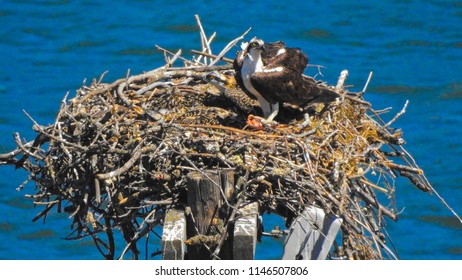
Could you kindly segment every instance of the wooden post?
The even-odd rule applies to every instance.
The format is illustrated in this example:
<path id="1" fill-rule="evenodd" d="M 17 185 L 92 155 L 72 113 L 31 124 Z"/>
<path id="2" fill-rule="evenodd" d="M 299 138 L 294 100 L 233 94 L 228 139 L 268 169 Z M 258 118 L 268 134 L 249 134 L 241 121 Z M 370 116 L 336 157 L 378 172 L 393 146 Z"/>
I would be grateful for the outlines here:
<path id="1" fill-rule="evenodd" d="M 183 260 L 185 255 L 186 248 L 185 244 L 186 236 L 186 220 L 184 212 L 182 210 L 174 209 L 169 209 L 166 214 L 163 228 L 162 237 L 162 255 L 164 260 Z"/>
<path id="2" fill-rule="evenodd" d="M 284 252 L 282 258 L 284 260 L 291 259 L 320 260 L 326 258 L 335 239 L 341 225 L 341 220 L 333 216 L 327 216 L 322 209 L 312 206 L 305 209 L 300 216 L 297 217 L 292 224 L 284 244 Z"/>
<path id="3" fill-rule="evenodd" d="M 221 186 L 223 190 L 225 196 L 227 200 L 231 199 L 233 194 L 234 194 L 235 185 L 234 176 L 234 170 L 230 169 L 226 170 L 220 170 L 219 173 L 221 181 Z"/>
<path id="4" fill-rule="evenodd" d="M 259 209 L 258 202 L 252 202 L 254 203 L 249 203 L 238 209 L 240 216 L 235 222 L 234 228 L 233 245 L 233 259 L 238 260 L 250 260 L 254 259 L 256 245 L 257 241 L 258 227 L 258 221 Z"/>
<path id="5" fill-rule="evenodd" d="M 219 259 L 231 259 L 233 255 L 231 241 L 226 235 L 222 235 L 226 229 L 233 229 L 226 227 L 217 233 L 216 229 L 220 227 L 219 223 L 229 218 L 229 210 L 224 200 L 232 200 L 235 186 L 234 179 L 234 170 L 218 170 L 220 171 L 190 172 L 187 177 L 187 183 L 188 187 L 186 212 L 170 210 L 166 215 L 162 238 L 163 254 L 164 259 L 211 259 L 215 248 L 219 253 Z M 242 217 L 236 220 L 237 228 L 237 239 L 239 246 L 234 249 L 240 251 L 235 254 L 239 259 L 252 259 L 254 255 L 257 231 L 258 204 L 254 203 L 238 210 Z M 212 241 L 221 235 L 221 240 L 218 247 L 208 243 L 209 248 L 200 242 Z M 180 230 L 186 228 L 186 236 L 183 236 Z M 248 236 L 249 231 L 253 234 Z M 252 230 L 247 229 L 252 226 Z M 186 249 L 184 244 L 188 245 Z M 185 249 L 187 253 L 185 257 Z"/>
<path id="6" fill-rule="evenodd" d="M 223 193 L 225 197 L 232 195 L 232 189 L 234 186 L 234 181 L 233 172 L 223 172 L 210 171 L 206 172 L 190 172 L 187 177 L 188 190 L 187 197 L 187 203 L 190 208 L 195 221 L 195 225 L 188 225 L 188 238 L 192 238 L 194 234 L 206 235 L 211 235 L 210 230 L 212 225 L 216 226 L 220 218 L 224 219 L 219 216 L 227 211 L 220 211 L 223 204 Z M 204 245 L 192 245 L 188 246 L 188 259 L 211 259 L 211 253 Z M 197 231 L 192 229 L 193 226 L 197 227 Z M 227 246 L 224 246 L 224 252 Z"/>
<path id="7" fill-rule="evenodd" d="M 187 177 L 188 183 L 188 187 L 187 202 L 191 209 L 196 222 L 196 225 L 200 234 L 207 234 L 209 228 L 212 223 L 212 219 L 216 216 L 219 208 L 221 206 L 220 199 L 221 192 L 217 186 L 221 186 L 221 179 L 218 174 L 215 174 L 208 172 L 205 177 L 202 173 L 196 172 L 190 172 Z"/>

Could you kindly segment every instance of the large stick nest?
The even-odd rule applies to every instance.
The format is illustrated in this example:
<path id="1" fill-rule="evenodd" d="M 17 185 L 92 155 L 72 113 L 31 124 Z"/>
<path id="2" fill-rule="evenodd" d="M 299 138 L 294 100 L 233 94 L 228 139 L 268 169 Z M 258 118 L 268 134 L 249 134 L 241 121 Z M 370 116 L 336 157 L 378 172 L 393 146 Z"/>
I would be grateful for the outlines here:
<path id="1" fill-rule="evenodd" d="M 201 172 L 205 170 L 233 170 L 239 184 L 237 193 L 250 201 L 259 201 L 262 212 L 274 213 L 285 217 L 287 224 L 308 205 L 316 205 L 329 214 L 342 219 L 341 235 L 332 256 L 354 259 L 377 259 L 395 256 L 385 243 L 384 216 L 397 220 L 394 198 L 396 177 L 402 176 L 423 191 L 430 192 L 432 188 L 412 158 L 403 148 L 404 141 L 399 130 L 390 127 L 395 119 L 386 124 L 379 115 L 363 97 L 363 92 L 354 93 L 344 89 L 341 83 L 336 90 L 342 95 L 338 102 L 306 108 L 283 107 L 278 117 L 279 124 L 259 131 L 244 128 L 249 110 L 230 100 L 213 86 L 203 80 L 203 75 L 212 70 L 230 72 L 231 64 L 216 66 L 198 66 L 199 60 L 184 60 L 186 67 L 171 68 L 172 58 L 165 52 L 168 62 L 165 66 L 149 72 L 117 80 L 109 84 L 99 80 L 78 89 L 75 97 L 69 100 L 65 98 L 53 124 L 44 127 L 34 122 L 34 129 L 37 133 L 35 140 L 27 143 L 15 136 L 18 149 L 1 157 L 2 163 L 13 164 L 28 171 L 37 191 L 31 196 L 34 202 L 45 206 L 36 219 L 46 216 L 50 210 L 64 211 L 72 217 L 72 231 L 67 238 L 76 240 L 91 235 L 104 257 L 114 258 L 116 253 L 113 232 L 116 228 L 122 231 L 127 247 L 137 256 L 136 242 L 163 222 L 163 215 L 167 209 L 183 205 L 188 173 L 192 171 Z M 253 107 L 254 114 L 260 114 L 259 107 Z M 228 199 L 230 204 L 237 200 Z"/>

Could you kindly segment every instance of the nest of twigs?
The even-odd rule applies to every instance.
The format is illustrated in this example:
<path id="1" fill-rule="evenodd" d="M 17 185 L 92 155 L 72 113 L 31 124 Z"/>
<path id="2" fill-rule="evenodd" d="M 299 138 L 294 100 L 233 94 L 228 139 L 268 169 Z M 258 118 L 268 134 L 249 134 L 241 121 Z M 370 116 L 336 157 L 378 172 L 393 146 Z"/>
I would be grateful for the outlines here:
<path id="1" fill-rule="evenodd" d="M 137 256 L 136 242 L 163 222 L 163 214 L 169 208 L 183 205 L 188 173 L 192 171 L 201 172 L 205 170 L 233 170 L 236 182 L 240 182 L 239 194 L 249 201 L 259 201 L 261 211 L 283 215 L 289 226 L 292 219 L 308 205 L 317 205 L 327 213 L 342 219 L 341 235 L 337 241 L 337 249 L 331 256 L 354 259 L 377 259 L 394 257 L 393 250 L 387 248 L 384 217 L 397 221 L 397 212 L 394 206 L 395 180 L 400 176 L 408 178 L 419 189 L 429 192 L 432 188 L 412 158 L 404 149 L 401 131 L 390 126 L 403 113 L 404 109 L 387 123 L 379 116 L 384 112 L 375 111 L 363 97 L 364 91 L 355 93 L 344 89 L 342 78 L 336 88 L 342 97 L 337 103 L 306 108 L 283 107 L 278 118 L 280 124 L 257 131 L 245 128 L 247 114 L 237 104 L 230 101 L 214 87 L 203 80 L 203 75 L 212 70 L 229 71 L 233 67 L 228 63 L 220 66 L 200 65 L 201 61 L 184 59 L 185 67 L 175 68 L 170 66 L 180 55 L 171 56 L 165 51 L 168 63 L 156 70 L 106 83 L 96 79 L 90 86 L 82 86 L 71 100 L 64 98 L 54 123 L 45 127 L 33 122 L 37 136 L 34 141 L 24 143 L 16 133 L 17 150 L 2 156 L 2 163 L 13 164 L 28 171 L 30 175 L 28 180 L 35 183 L 36 193 L 29 196 L 44 208 L 35 219 L 45 217 L 50 210 L 64 211 L 72 217 L 72 231 L 67 238 L 76 239 L 91 236 L 106 259 L 116 257 L 113 229 L 121 230 L 128 248 Z"/>

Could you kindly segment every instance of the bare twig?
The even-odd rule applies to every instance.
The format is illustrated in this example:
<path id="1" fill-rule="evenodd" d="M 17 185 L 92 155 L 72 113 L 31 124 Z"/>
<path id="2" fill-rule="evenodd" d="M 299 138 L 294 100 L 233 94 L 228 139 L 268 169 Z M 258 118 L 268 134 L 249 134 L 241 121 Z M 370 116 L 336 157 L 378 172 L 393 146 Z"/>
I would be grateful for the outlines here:
<path id="1" fill-rule="evenodd" d="M 406 100 L 406 101 L 403 107 L 399 113 L 395 115 L 396 116 L 382 127 L 386 128 L 390 126 L 399 118 L 404 114 L 405 114 L 407 106 L 408 106 L 409 102 L 409 100 Z"/>
<path id="2" fill-rule="evenodd" d="M 250 28 L 246 31 L 240 36 L 228 43 L 224 48 L 209 65 L 209 66 L 213 66 L 214 65 L 233 47 L 241 40 L 243 40 L 243 39 L 247 33 L 252 29 Z"/>
<path id="3" fill-rule="evenodd" d="M 336 92 L 340 92 L 344 89 L 344 85 L 346 80 L 348 76 L 348 70 L 343 70 L 341 73 L 336 86 L 335 89 Z"/>
<path id="4" fill-rule="evenodd" d="M 195 50 L 191 50 L 190 52 L 194 54 L 198 54 L 204 56 L 210 57 L 212 58 L 216 58 L 214 59 L 218 58 L 218 56 L 211 54 L 210 54 Z M 230 63 L 234 62 L 233 61 L 232 59 L 228 59 L 228 58 L 223 57 L 218 59 L 220 59 L 220 60 Z M 208 65 L 209 67 L 213 65 L 213 61 L 210 65 Z"/>
<path id="5" fill-rule="evenodd" d="M 372 78 L 373 73 L 372 70 L 369 74 L 368 78 L 364 86 L 362 91 L 360 92 L 363 94 L 365 93 Z"/>

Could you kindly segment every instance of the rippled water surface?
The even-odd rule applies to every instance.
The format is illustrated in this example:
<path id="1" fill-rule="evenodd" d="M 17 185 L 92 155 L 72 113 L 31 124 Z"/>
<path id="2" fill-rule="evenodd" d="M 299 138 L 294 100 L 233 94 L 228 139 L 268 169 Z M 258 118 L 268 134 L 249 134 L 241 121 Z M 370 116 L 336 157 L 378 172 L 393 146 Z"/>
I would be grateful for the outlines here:
<path id="1" fill-rule="evenodd" d="M 201 48 L 194 14 L 199 14 L 207 34 L 218 33 L 212 47 L 217 53 L 230 41 L 252 26 L 249 36 L 258 36 L 267 41 L 284 40 L 288 45 L 302 48 L 310 58 L 310 63 L 326 66 L 321 70 L 325 81 L 335 83 L 341 70 L 348 69 L 350 73 L 348 83 L 358 90 L 362 89 L 370 70 L 375 72 L 366 97 L 377 108 L 393 107 L 393 113 L 399 112 L 406 100 L 411 101 L 406 113 L 395 125 L 404 129 L 407 150 L 412 153 L 438 191 L 457 212 L 462 213 L 462 146 L 462 2 L 445 0 L 423 1 L 412 0 L 390 1 L 248 1 L 228 3 L 221 1 L 12 1 L 4 0 L 0 7 L 0 154 L 14 148 L 12 134 L 19 131 L 25 139 L 32 139 L 31 122 L 21 110 L 27 111 L 42 125 L 53 122 L 61 100 L 67 91 L 74 92 L 86 79 L 90 80 L 108 70 L 105 81 L 111 81 L 126 75 L 128 68 L 133 74 L 163 66 L 163 56 L 155 50 L 155 45 L 174 50 L 181 48 L 186 51 Z M 15 189 L 27 178 L 27 174 L 11 167 L 0 167 L 0 259 L 101 259 L 91 240 L 75 241 L 62 240 L 69 231 L 70 221 L 65 214 L 52 213 L 45 222 L 30 222 L 39 211 L 23 195 L 34 191 L 32 183 L 19 192 Z M 399 181 L 397 189 L 397 204 L 402 213 L 398 222 L 388 221 L 388 230 L 402 259 L 462 259 L 462 227 L 435 197 L 420 192 L 406 182 Z M 280 259 L 282 241 L 265 239 L 257 248 L 257 259 Z M 264 217 L 268 227 L 282 222 L 272 217 Z M 317 68 L 307 69 L 307 74 L 316 74 Z M 152 248 L 160 247 L 153 240 Z"/>

